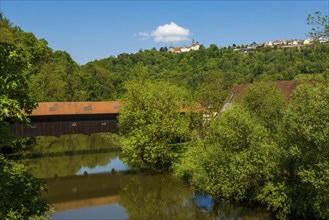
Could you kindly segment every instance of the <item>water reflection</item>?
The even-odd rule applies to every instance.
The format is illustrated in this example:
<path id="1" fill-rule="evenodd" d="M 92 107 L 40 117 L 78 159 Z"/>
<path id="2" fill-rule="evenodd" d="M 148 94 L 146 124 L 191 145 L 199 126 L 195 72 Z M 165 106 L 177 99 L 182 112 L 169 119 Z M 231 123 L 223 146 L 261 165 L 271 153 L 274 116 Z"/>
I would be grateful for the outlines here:
<path id="1" fill-rule="evenodd" d="M 212 211 L 212 216 L 216 216 L 216 219 L 227 220 L 268 220 L 272 219 L 272 218 L 271 214 L 265 211 L 264 212 L 264 208 L 253 206 L 252 205 L 248 206 L 239 204 L 235 204 L 222 201 L 216 201 L 213 212 Z"/>
<path id="2" fill-rule="evenodd" d="M 119 165 L 118 160 L 120 148 L 104 134 L 94 134 L 89 136 L 85 135 L 66 135 L 58 137 L 38 137 L 35 144 L 32 145 L 29 153 L 22 156 L 24 158 L 32 158 L 22 160 L 27 166 L 32 174 L 39 178 L 49 178 L 75 175 L 83 170 L 88 172 L 95 173 L 92 169 L 107 171 L 111 171 L 113 167 L 113 163 Z M 122 164 L 118 169 L 126 169 Z"/>
<path id="3" fill-rule="evenodd" d="M 37 137 L 35 143 L 31 145 L 32 153 L 42 153 L 57 152 L 76 151 L 89 150 L 106 149 L 115 147 L 119 147 L 118 141 L 113 134 L 107 133 L 103 134 L 98 134 L 84 135 L 80 134 L 70 135 L 63 135 L 58 137 L 52 136 L 47 136 Z"/>
<path id="4" fill-rule="evenodd" d="M 240 205 L 226 202 L 225 201 L 217 200 L 210 195 L 198 192 L 195 192 L 192 199 L 193 203 L 199 208 L 203 211 L 209 213 L 210 218 L 225 220 L 257 220 L 272 219 L 269 213 L 260 208 L 253 206 Z"/>
<path id="5" fill-rule="evenodd" d="M 49 192 L 47 197 L 53 204 L 57 212 L 53 217 L 55 219 L 75 219 L 86 218 L 87 209 L 91 212 L 97 210 L 97 214 L 89 218 L 93 219 L 97 218 L 110 219 L 108 218 L 131 219 L 206 219 L 210 216 L 193 205 L 191 198 L 192 193 L 189 187 L 170 174 L 156 174 L 134 173 L 125 172 L 123 173 L 106 173 L 81 176 L 61 177 L 57 178 L 47 179 L 49 186 Z M 118 207 L 114 212 L 110 211 L 114 207 Z"/>
<path id="6" fill-rule="evenodd" d="M 91 168 L 87 166 L 85 166 L 81 167 L 79 171 L 75 174 L 77 175 L 88 174 L 102 173 L 112 171 L 125 171 L 129 169 L 128 166 L 125 165 L 120 158 L 118 156 L 113 159 L 110 159 L 106 165 L 101 166 L 101 165 Z"/>
<path id="7" fill-rule="evenodd" d="M 186 185 L 170 174 L 140 174 L 133 176 L 122 183 L 122 189 L 120 193 L 120 204 L 124 207 L 128 214 L 130 219 L 198 219 L 209 219 L 209 214 L 203 212 L 195 206 L 193 204 L 191 199 L 192 195 L 191 189 Z"/>
<path id="8" fill-rule="evenodd" d="M 193 193 L 193 195 L 192 200 L 195 205 L 202 210 L 206 212 L 210 212 L 214 210 L 214 206 L 215 202 L 214 198 L 210 195 L 202 193 Z"/>
<path id="9" fill-rule="evenodd" d="M 122 175 L 118 173 L 101 173 L 103 174 L 98 174 L 77 176 L 61 177 L 46 179 L 48 183 L 49 188 L 49 192 L 46 196 L 48 200 L 52 203 L 57 211 L 76 209 L 85 208 L 102 205 L 118 203 L 119 199 L 119 192 L 121 189 L 121 182 L 123 182 L 127 175 Z"/>
<path id="10" fill-rule="evenodd" d="M 47 179 L 49 186 L 49 192 L 47 197 L 53 204 L 57 212 L 52 218 L 55 219 L 94 219 L 98 218 L 107 219 L 193 219 L 236 219 L 255 220 L 270 219 L 269 214 L 255 208 L 238 206 L 222 202 L 215 204 L 211 197 L 204 195 L 195 195 L 192 200 L 192 190 L 185 184 L 170 174 L 151 174 L 122 172 L 124 173 L 107 173 Z M 98 214 L 93 215 L 94 211 Z"/>
<path id="11" fill-rule="evenodd" d="M 60 212 L 56 212 L 51 218 L 52 219 L 82 219 L 116 219 L 128 219 L 128 217 L 125 211 L 120 205 L 116 204 L 112 205 L 103 205 L 95 207 L 79 209 L 80 210 L 72 210 Z M 108 216 L 109 217 L 104 217 L 104 216 Z"/>
<path id="12" fill-rule="evenodd" d="M 29 155 L 36 154 L 42 155 L 38 157 L 26 157 L 25 162 L 33 174 L 40 178 L 45 178 L 48 184 L 48 192 L 45 196 L 53 205 L 56 211 L 52 219 L 151 219 L 244 219 L 270 219 L 269 215 L 263 211 L 215 201 L 212 197 L 206 195 L 194 193 L 188 186 L 170 173 L 144 173 L 132 172 L 120 159 L 120 152 L 114 152 L 107 150 L 117 146 L 109 137 L 98 134 L 88 136 L 82 135 L 68 135 L 60 137 L 46 137 L 38 138 Z"/>

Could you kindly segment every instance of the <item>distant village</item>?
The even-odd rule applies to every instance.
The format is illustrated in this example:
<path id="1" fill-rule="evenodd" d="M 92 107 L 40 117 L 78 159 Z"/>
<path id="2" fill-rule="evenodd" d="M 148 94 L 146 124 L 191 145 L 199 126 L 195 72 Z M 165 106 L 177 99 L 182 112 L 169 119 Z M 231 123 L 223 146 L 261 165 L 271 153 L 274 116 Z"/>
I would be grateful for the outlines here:
<path id="1" fill-rule="evenodd" d="M 245 45 L 237 46 L 234 43 L 232 47 L 235 51 L 246 53 L 255 49 L 258 47 L 279 47 L 283 48 L 288 47 L 298 47 L 311 44 L 317 42 L 321 43 L 325 43 L 329 42 L 329 36 L 324 36 L 326 37 L 321 37 L 317 39 L 310 38 L 303 40 L 280 40 L 268 41 L 261 44 L 257 44 L 256 41 L 249 45 Z M 175 53 L 181 53 L 188 52 L 192 50 L 195 50 L 193 51 L 199 50 L 201 45 L 193 40 L 191 46 L 173 47 L 169 47 L 169 51 Z"/>

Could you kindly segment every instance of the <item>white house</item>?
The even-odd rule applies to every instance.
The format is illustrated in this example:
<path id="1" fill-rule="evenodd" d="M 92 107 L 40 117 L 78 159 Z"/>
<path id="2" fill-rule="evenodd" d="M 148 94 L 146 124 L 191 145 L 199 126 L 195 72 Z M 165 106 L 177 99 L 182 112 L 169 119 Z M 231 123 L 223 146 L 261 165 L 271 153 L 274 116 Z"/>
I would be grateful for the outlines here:
<path id="1" fill-rule="evenodd" d="M 294 40 L 292 43 L 293 46 L 298 46 L 299 44 L 297 40 Z"/>
<path id="2" fill-rule="evenodd" d="M 199 50 L 200 46 L 201 45 L 197 42 L 193 42 L 195 41 L 193 39 L 192 44 L 191 46 L 185 46 L 185 45 L 182 47 L 169 47 L 169 51 L 174 52 L 172 53 L 177 53 L 188 52 L 192 50 Z"/>
<path id="3" fill-rule="evenodd" d="M 324 37 L 320 37 L 319 40 L 320 43 L 324 43 L 329 42 L 329 36 L 322 36 Z"/>
<path id="4" fill-rule="evenodd" d="M 311 43 L 311 42 L 310 38 L 306 39 L 305 39 L 303 43 L 305 45 L 307 45 Z"/>
<path id="5" fill-rule="evenodd" d="M 180 51 L 183 52 L 187 52 L 191 50 L 191 48 L 184 45 L 184 46 L 180 48 Z"/>
<path id="6" fill-rule="evenodd" d="M 278 40 L 274 40 L 273 43 L 273 45 L 282 45 L 282 41 Z"/>
<path id="7" fill-rule="evenodd" d="M 293 41 L 292 40 L 288 40 L 287 42 L 287 46 L 288 44 L 289 46 L 293 45 Z"/>
<path id="8" fill-rule="evenodd" d="M 169 51 L 175 53 L 180 53 L 181 52 L 180 48 L 176 48 L 171 46 L 170 48 L 169 46 Z"/>
<path id="9" fill-rule="evenodd" d="M 273 46 L 273 43 L 270 41 L 266 42 L 265 41 L 264 46 Z"/>

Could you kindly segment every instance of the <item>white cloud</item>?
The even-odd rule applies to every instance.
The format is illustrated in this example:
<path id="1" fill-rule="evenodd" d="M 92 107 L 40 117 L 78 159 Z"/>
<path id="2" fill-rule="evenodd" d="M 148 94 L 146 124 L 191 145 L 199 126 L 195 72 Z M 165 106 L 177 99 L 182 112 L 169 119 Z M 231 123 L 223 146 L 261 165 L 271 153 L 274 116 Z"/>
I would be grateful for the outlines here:
<path id="1" fill-rule="evenodd" d="M 189 29 L 185 29 L 185 28 L 179 26 L 173 22 L 169 23 L 171 24 L 160 25 L 153 31 L 151 33 L 143 32 L 139 32 L 138 35 L 140 40 L 144 40 L 149 39 L 151 36 L 155 42 L 168 43 L 175 43 L 183 41 L 190 41 L 189 37 L 190 33 Z"/>
<path id="2" fill-rule="evenodd" d="M 154 41 L 157 42 L 168 43 L 172 42 L 170 43 L 175 43 L 183 41 L 187 41 L 191 40 L 187 37 L 183 36 L 156 36 L 155 38 L 154 36 Z"/>
<path id="3" fill-rule="evenodd" d="M 139 40 L 145 40 L 150 39 L 150 37 L 149 33 L 145 32 L 140 32 L 137 34 L 139 38 Z"/>

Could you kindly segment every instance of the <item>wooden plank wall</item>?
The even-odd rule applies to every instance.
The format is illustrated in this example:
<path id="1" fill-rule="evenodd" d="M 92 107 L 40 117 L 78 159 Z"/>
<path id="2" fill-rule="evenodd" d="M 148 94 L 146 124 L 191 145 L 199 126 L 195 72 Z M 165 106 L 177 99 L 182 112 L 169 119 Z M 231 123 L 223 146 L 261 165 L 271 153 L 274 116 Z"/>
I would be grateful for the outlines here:
<path id="1" fill-rule="evenodd" d="M 119 131 L 118 127 L 118 123 L 117 119 L 91 120 L 84 119 L 86 120 L 74 120 L 70 121 L 66 120 L 60 121 L 40 121 L 42 122 L 32 120 L 31 127 L 26 126 L 21 124 L 11 124 L 10 128 L 14 137 L 19 138 L 25 137 L 42 136 L 58 136 L 66 134 L 86 134 L 108 132 L 116 133 Z"/>

